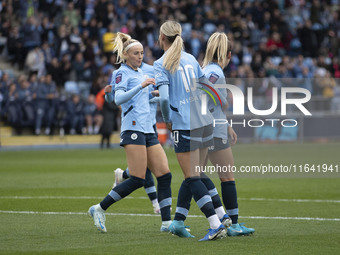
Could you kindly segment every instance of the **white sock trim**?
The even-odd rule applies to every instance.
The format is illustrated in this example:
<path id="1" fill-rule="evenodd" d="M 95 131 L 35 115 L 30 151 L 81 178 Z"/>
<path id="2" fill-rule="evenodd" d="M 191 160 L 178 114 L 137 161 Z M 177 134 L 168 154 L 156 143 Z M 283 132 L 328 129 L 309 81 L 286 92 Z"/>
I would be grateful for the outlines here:
<path id="1" fill-rule="evenodd" d="M 217 229 L 221 224 L 221 223 L 216 214 L 213 215 L 207 218 L 209 222 L 211 230 L 212 229 Z"/>
<path id="2" fill-rule="evenodd" d="M 222 219 L 223 217 L 226 213 L 223 206 L 221 206 L 217 208 L 216 207 L 215 211 L 219 219 Z"/>
<path id="3" fill-rule="evenodd" d="M 171 220 L 167 221 L 162 221 L 162 226 L 167 227 L 169 227 L 172 222 Z"/>

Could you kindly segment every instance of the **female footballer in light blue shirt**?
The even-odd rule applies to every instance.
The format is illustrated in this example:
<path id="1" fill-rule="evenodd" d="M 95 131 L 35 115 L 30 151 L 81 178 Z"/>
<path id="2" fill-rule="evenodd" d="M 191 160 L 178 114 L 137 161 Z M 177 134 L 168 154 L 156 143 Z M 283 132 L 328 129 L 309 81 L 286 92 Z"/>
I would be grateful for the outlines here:
<path id="1" fill-rule="evenodd" d="M 229 63 L 231 58 L 231 44 L 228 40 L 227 35 L 223 33 L 216 32 L 211 35 L 208 41 L 204 60 L 203 61 L 203 71 L 206 77 L 211 83 L 212 86 L 219 84 L 225 84 L 226 82 L 223 70 Z M 234 160 L 228 137 L 228 133 L 231 139 L 231 144 L 235 144 L 237 141 L 237 136 L 232 127 L 227 124 L 219 124 L 214 127 L 213 135 L 214 137 L 214 145 L 209 148 L 209 159 L 216 168 L 226 166 L 226 169 L 231 169 L 227 167 L 234 166 Z M 222 198 L 228 214 L 232 221 L 232 225 L 227 230 L 228 235 L 231 236 L 245 235 L 252 234 L 255 230 L 252 228 L 247 228 L 241 224 L 238 224 L 238 210 L 237 195 L 234 174 L 231 170 L 230 172 L 219 172 L 219 176 L 221 181 Z M 211 101 L 208 107 L 214 118 L 215 119 L 226 119 L 226 107 L 224 107 Z M 227 90 L 224 88 L 216 88 L 224 98 L 227 98 Z M 208 179 L 202 180 L 210 184 L 211 189 L 209 189 L 210 193 L 216 190 L 212 182 Z M 225 213 L 223 208 L 221 215 Z"/>
<path id="2" fill-rule="evenodd" d="M 155 214 L 160 214 L 160 209 L 159 204 L 157 198 L 156 188 L 154 182 L 151 172 L 148 168 L 146 171 L 144 188 L 152 204 L 153 208 Z M 149 85 L 149 98 L 152 98 L 149 100 L 150 108 L 150 116 L 153 127 L 157 137 L 158 137 L 156 126 L 156 116 L 158 101 L 158 97 L 153 97 L 154 93 L 158 94 L 154 85 Z M 114 170 L 115 178 L 113 185 L 113 188 L 122 182 L 130 177 L 129 170 L 127 167 L 124 171 L 120 168 Z M 145 78 L 154 78 L 154 70 L 152 66 L 143 62 L 139 68 L 143 71 L 143 73 Z M 110 93 L 106 93 L 105 98 L 106 102 L 114 102 L 115 93 L 113 88 Z M 117 70 L 113 72 L 112 77 L 116 77 Z M 112 79 L 111 85 L 114 86 L 114 79 Z"/>
<path id="3" fill-rule="evenodd" d="M 130 174 L 130 178 L 113 188 L 105 198 L 98 204 L 90 207 L 88 212 L 93 219 L 96 227 L 102 232 L 106 232 L 105 221 L 105 211 L 110 206 L 144 185 L 146 168 L 148 167 L 157 178 L 158 186 L 158 199 L 161 210 L 162 225 L 161 230 L 167 229 L 171 222 L 170 208 L 171 206 L 171 174 L 168 167 L 168 162 L 163 149 L 159 143 L 152 125 L 150 118 L 149 95 L 149 88 L 145 87 L 156 84 L 153 78 L 145 79 L 144 75 L 140 68 L 143 58 L 143 47 L 140 42 L 123 33 L 117 33 L 114 51 L 117 51 L 118 62 L 122 65 L 114 74 L 113 80 L 115 93 L 115 103 L 122 106 L 121 140 L 120 145 L 124 147 Z M 107 85 L 104 89 L 106 93 L 111 93 L 112 85 Z"/>
<path id="4" fill-rule="evenodd" d="M 212 144 L 212 115 L 209 113 L 205 115 L 201 115 L 201 91 L 198 84 L 192 79 L 204 78 L 204 75 L 196 59 L 191 55 L 183 51 L 183 41 L 181 37 L 182 30 L 180 24 L 174 21 L 167 21 L 160 28 L 159 42 L 161 47 L 165 52 L 163 56 L 158 60 L 154 62 L 156 84 L 159 90 L 160 96 L 160 104 L 164 120 L 169 128 L 173 132 L 176 156 L 181 167 L 185 178 L 179 191 L 176 213 L 173 223 L 169 227 L 170 232 L 182 237 L 193 237 L 187 231 L 184 226 L 184 221 L 188 213 L 192 194 L 197 204 L 208 220 L 210 225 L 209 233 L 200 241 L 220 239 L 226 235 L 226 229 L 221 223 L 216 214 L 213 206 L 212 201 L 207 189 L 200 179 L 200 171 L 197 172 L 196 166 L 202 166 L 207 153 L 207 147 Z"/>

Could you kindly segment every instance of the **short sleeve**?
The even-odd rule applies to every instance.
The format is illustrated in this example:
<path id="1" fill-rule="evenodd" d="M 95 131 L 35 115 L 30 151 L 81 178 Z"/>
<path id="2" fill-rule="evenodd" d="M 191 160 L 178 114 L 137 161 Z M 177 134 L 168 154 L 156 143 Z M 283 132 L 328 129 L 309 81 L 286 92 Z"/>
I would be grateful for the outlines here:
<path id="1" fill-rule="evenodd" d="M 166 70 L 162 67 L 161 63 L 155 62 L 154 63 L 154 70 L 156 85 L 157 89 L 160 86 L 164 85 L 168 85 L 170 84 L 168 76 Z"/>
<path id="2" fill-rule="evenodd" d="M 212 71 L 207 74 L 206 77 L 208 80 L 212 85 L 221 84 L 225 84 L 225 81 L 224 76 L 219 73 Z M 224 89 L 220 88 L 219 90 L 221 94 L 222 97 L 226 98 L 227 96 L 227 91 L 224 87 Z"/>
<path id="3" fill-rule="evenodd" d="M 111 84 L 114 89 L 115 83 L 115 79 L 117 72 L 117 70 L 116 70 L 112 72 L 110 86 Z"/>
<path id="4" fill-rule="evenodd" d="M 213 72 L 209 72 L 211 73 L 208 73 L 206 77 L 209 81 L 210 82 L 213 84 L 217 84 L 216 83 L 219 79 L 220 77 L 217 73 Z"/>
<path id="5" fill-rule="evenodd" d="M 127 74 L 126 73 L 122 71 L 118 71 L 115 75 L 116 76 L 112 77 L 112 82 L 114 87 L 114 91 L 120 90 L 127 91 L 128 79 L 129 79 Z"/>
<path id="6" fill-rule="evenodd" d="M 197 68 L 196 67 L 197 71 L 197 78 L 200 78 L 204 76 L 204 74 L 198 62 L 196 60 L 196 64 Z"/>

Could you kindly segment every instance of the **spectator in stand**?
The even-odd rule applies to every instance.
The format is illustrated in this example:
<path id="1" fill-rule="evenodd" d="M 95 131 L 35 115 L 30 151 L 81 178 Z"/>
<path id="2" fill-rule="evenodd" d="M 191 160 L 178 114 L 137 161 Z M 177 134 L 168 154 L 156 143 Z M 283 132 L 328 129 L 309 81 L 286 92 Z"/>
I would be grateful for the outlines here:
<path id="1" fill-rule="evenodd" d="M 35 134 L 39 136 L 41 132 L 41 128 L 43 124 L 43 120 L 46 119 L 46 125 L 45 134 L 50 136 L 55 115 L 57 99 L 57 91 L 56 86 L 54 81 L 52 81 L 52 75 L 48 74 L 40 78 L 40 83 L 37 89 L 36 104 L 36 111 Z"/>
<path id="2" fill-rule="evenodd" d="M 251 66 L 252 70 L 256 73 L 254 74 L 258 74 L 263 65 L 262 58 L 261 54 L 258 52 L 256 52 L 252 58 L 254 60 L 251 62 Z"/>
<path id="3" fill-rule="evenodd" d="M 104 17 L 103 15 L 102 18 L 103 27 L 107 27 L 111 24 L 116 24 L 117 22 L 117 13 L 116 15 L 114 4 L 111 2 L 110 1 L 107 5 L 107 13 Z"/>
<path id="4" fill-rule="evenodd" d="M 74 59 L 72 63 L 72 70 L 75 70 L 76 78 L 77 81 L 85 81 L 86 79 L 86 73 L 90 67 L 91 65 L 91 64 L 88 60 L 87 63 L 84 59 L 83 53 L 81 52 L 77 52 Z"/>
<path id="5" fill-rule="evenodd" d="M 70 80 L 70 75 L 72 70 L 71 55 L 67 54 L 64 54 L 61 59 L 60 64 L 61 71 L 60 69 L 61 76 L 62 82 L 61 80 L 62 87 L 66 81 Z"/>
<path id="6" fill-rule="evenodd" d="M 268 40 L 266 44 L 268 50 L 270 55 L 273 56 L 280 56 L 284 55 L 284 46 L 281 40 L 280 35 L 278 32 L 273 32 L 271 36 Z"/>
<path id="7" fill-rule="evenodd" d="M 24 46 L 26 54 L 32 49 L 36 47 L 39 47 L 41 43 L 41 35 L 42 31 L 41 27 L 38 23 L 37 19 L 33 16 L 32 16 L 27 19 L 27 20 L 23 27 L 22 26 L 22 30 L 24 41 Z"/>
<path id="8" fill-rule="evenodd" d="M 84 104 L 81 100 L 79 95 L 77 94 L 73 94 L 68 102 L 67 108 L 69 124 L 70 124 L 70 134 L 73 135 L 80 133 L 84 134 L 86 133 L 86 129 L 84 125 Z"/>
<path id="9" fill-rule="evenodd" d="M 58 30 L 58 33 L 55 40 L 55 46 L 56 56 L 59 58 L 63 56 L 64 56 L 64 54 L 70 53 L 70 46 L 71 44 L 69 36 L 66 29 L 66 27 L 64 24 L 60 26 Z"/>
<path id="10" fill-rule="evenodd" d="M 102 75 L 98 75 L 100 76 L 97 76 L 94 80 L 90 89 L 90 94 L 95 96 L 102 90 L 104 86 L 103 84 L 106 84 L 104 80 Z"/>
<path id="11" fill-rule="evenodd" d="M 99 0 L 97 1 L 96 1 L 94 10 L 95 10 L 96 17 L 99 22 L 103 22 L 103 21 L 107 15 L 109 1 L 107 0 Z M 92 18 L 94 16 L 93 14 Z"/>
<path id="12" fill-rule="evenodd" d="M 42 51 L 42 52 L 44 56 L 44 67 L 46 68 L 51 62 L 53 58 L 54 56 L 55 58 L 55 53 L 53 48 L 51 47 L 50 46 L 47 41 L 45 43 L 44 41 L 41 47 Z"/>
<path id="13" fill-rule="evenodd" d="M 76 80 L 78 84 L 78 87 L 80 91 L 82 99 L 83 98 L 87 98 L 89 94 L 89 89 L 91 85 L 90 82 L 92 79 L 92 65 L 90 61 L 84 59 L 83 53 L 81 52 L 77 52 L 79 53 L 76 53 L 74 61 L 72 63 L 72 69 L 75 70 L 76 76 Z"/>
<path id="14" fill-rule="evenodd" d="M 299 39 L 301 43 L 301 47 L 303 51 L 303 55 L 309 57 L 316 57 L 318 53 L 318 45 L 317 38 L 315 33 L 312 29 L 312 24 L 311 20 L 307 20 L 304 25 L 300 25 L 300 26 L 297 32 L 298 32 Z"/>
<path id="15" fill-rule="evenodd" d="M 202 38 L 203 40 L 201 33 L 199 31 L 193 30 L 192 33 L 190 43 L 191 41 L 190 46 L 192 54 L 195 58 L 198 58 L 200 53 L 201 53 L 202 47 L 202 43 L 203 45 Z"/>
<path id="16" fill-rule="evenodd" d="M 79 51 L 83 50 L 84 44 L 80 34 L 80 31 L 77 25 L 76 27 L 72 27 L 70 36 L 69 37 L 71 46 L 70 47 L 71 52 L 79 52 Z"/>
<path id="17" fill-rule="evenodd" d="M 116 36 L 116 30 L 115 25 L 114 23 L 110 23 L 107 28 L 107 29 L 106 33 L 104 33 L 102 38 L 103 46 L 103 51 L 107 57 L 108 58 L 113 54 L 112 50 L 114 45 L 113 44 L 114 39 Z"/>
<path id="18" fill-rule="evenodd" d="M 1 84 L 0 86 L 0 120 L 2 120 L 2 119 L 3 111 L 2 113 L 3 104 L 4 96 L 1 90 Z"/>
<path id="19" fill-rule="evenodd" d="M 39 77 L 43 76 L 45 73 L 45 58 L 42 49 L 38 46 L 37 46 L 31 50 L 28 54 L 25 62 L 27 69 L 28 67 L 29 75 L 31 75 L 32 73 L 36 73 L 38 76 Z"/>
<path id="20" fill-rule="evenodd" d="M 13 82 L 9 85 L 7 94 L 6 96 L 7 98 L 5 106 L 5 111 L 7 115 L 7 120 L 11 126 L 17 129 L 18 128 L 20 124 L 20 120 L 21 114 L 20 107 L 17 98 L 18 97 L 17 92 L 17 88 L 16 90 L 17 85 Z"/>
<path id="21" fill-rule="evenodd" d="M 6 110 L 6 106 L 9 96 L 8 97 L 9 92 L 9 88 L 11 83 L 11 81 L 9 78 L 9 77 L 8 73 L 4 72 L 2 72 L 2 74 L 0 82 L 0 118 L 2 118 L 5 114 Z M 1 110 L 4 109 L 4 111 Z"/>
<path id="22" fill-rule="evenodd" d="M 41 34 L 41 41 L 44 42 L 49 42 L 47 43 L 51 45 L 54 43 L 54 39 L 56 34 L 56 28 L 54 22 L 50 20 L 48 16 L 44 16 L 46 17 L 43 17 L 41 27 L 42 31 Z"/>
<path id="23" fill-rule="evenodd" d="M 48 65 L 47 63 L 47 73 L 51 74 L 52 78 L 52 80 L 56 82 L 57 90 L 60 91 L 63 89 L 64 84 L 65 80 L 63 78 L 64 73 L 63 72 L 63 67 L 60 65 L 58 60 L 57 57 L 54 57 Z"/>
<path id="24" fill-rule="evenodd" d="M 95 102 L 95 96 L 91 94 L 90 94 L 88 98 L 87 102 L 84 109 L 86 122 L 87 128 L 87 133 L 90 134 L 98 134 L 102 125 L 103 121 L 103 117 L 102 115 L 97 108 L 97 106 Z"/>
<path id="25" fill-rule="evenodd" d="M 103 111 L 103 121 L 100 132 L 102 136 L 100 144 L 100 148 L 102 149 L 104 148 L 104 144 L 106 144 L 106 148 L 110 148 L 110 139 L 113 131 L 116 127 L 116 120 L 115 122 L 118 112 L 118 108 L 114 102 L 108 103 L 104 100 L 103 108 L 102 113 Z M 104 97 L 105 93 L 101 95 Z"/>
<path id="26" fill-rule="evenodd" d="M 95 11 L 94 8 L 97 3 L 98 5 L 98 1 L 96 0 L 88 0 L 84 1 L 80 1 L 78 2 L 81 6 L 81 16 L 82 16 L 84 20 L 89 21 L 92 16 L 95 15 Z"/>
<path id="27" fill-rule="evenodd" d="M 18 64 L 19 70 L 23 69 L 24 65 L 25 58 L 24 54 L 25 54 L 23 46 L 24 43 L 22 38 L 19 33 L 19 27 L 15 26 L 11 28 L 9 35 L 7 39 L 7 45 L 8 57 L 11 62 L 12 66 Z"/>
<path id="28" fill-rule="evenodd" d="M 30 88 L 31 90 L 34 94 L 33 98 L 35 99 L 36 95 L 36 92 L 39 84 L 37 74 L 32 74 L 30 75 L 28 80 L 30 84 Z"/>
<path id="29" fill-rule="evenodd" d="M 77 27 L 79 23 L 81 20 L 80 11 L 74 8 L 74 4 L 72 1 L 67 3 L 67 6 L 62 15 L 68 17 L 69 20 L 72 27 Z"/>
<path id="30" fill-rule="evenodd" d="M 20 81 L 18 90 L 17 91 L 17 95 L 18 105 L 21 113 L 20 116 L 20 128 L 25 127 L 33 127 L 34 123 L 35 114 L 34 112 L 35 106 L 33 100 L 36 96 L 30 83 L 26 78 L 25 78 Z M 18 132 L 21 133 L 21 130 Z"/>
<path id="31" fill-rule="evenodd" d="M 89 34 L 89 38 L 93 39 L 97 39 L 99 35 L 98 23 L 96 19 L 93 16 L 89 22 L 86 28 L 88 30 Z"/>
<path id="32" fill-rule="evenodd" d="M 334 57 L 332 61 L 331 68 L 330 66 L 331 75 L 335 78 L 340 78 L 340 66 L 339 59 L 338 57 Z"/>
<path id="33" fill-rule="evenodd" d="M 0 82 L 0 93 L 1 91 L 3 95 L 8 94 L 9 86 L 12 82 L 10 78 L 8 73 L 6 72 L 2 72 L 2 74 Z"/>
<path id="34" fill-rule="evenodd" d="M 323 79 L 321 79 L 322 95 L 326 99 L 324 102 L 324 110 L 329 111 L 331 106 L 331 101 L 334 96 L 334 90 L 336 86 L 336 82 L 334 78 L 332 78 L 330 72 L 328 71 L 326 71 L 325 78 Z"/>

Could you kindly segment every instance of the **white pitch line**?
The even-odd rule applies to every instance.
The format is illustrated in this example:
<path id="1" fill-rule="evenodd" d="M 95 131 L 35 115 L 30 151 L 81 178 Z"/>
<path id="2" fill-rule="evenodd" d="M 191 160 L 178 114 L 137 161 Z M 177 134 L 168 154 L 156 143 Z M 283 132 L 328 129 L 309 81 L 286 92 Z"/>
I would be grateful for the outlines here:
<path id="1" fill-rule="evenodd" d="M 340 218 L 326 218 L 298 217 L 284 217 L 276 216 L 278 217 L 260 216 L 239 216 L 240 218 L 249 219 L 256 219 L 277 220 L 296 220 L 317 221 L 340 221 Z M 0 210 L 0 213 L 7 214 L 28 214 L 49 215 L 87 215 L 87 213 L 83 212 L 49 212 L 27 211 L 12 211 Z M 145 214 L 123 213 L 106 213 L 106 215 L 113 216 L 130 216 L 151 217 L 160 217 L 159 215 L 153 214 Z M 195 218 L 204 218 L 204 216 L 202 215 L 189 215 L 186 217 Z"/>
<path id="2" fill-rule="evenodd" d="M 238 200 L 245 201 L 262 201 L 283 202 L 288 202 L 309 203 L 340 203 L 340 200 L 325 200 L 315 199 L 317 200 L 309 199 L 281 199 L 261 198 L 238 198 Z M 24 199 L 22 200 L 29 199 L 103 199 L 103 197 L 91 196 L 0 196 L 0 199 Z M 129 196 L 124 198 L 125 199 L 147 199 L 149 198 L 145 196 L 137 197 L 133 197 Z M 175 197 L 171 198 L 174 199 L 178 199 Z"/>
<path id="3" fill-rule="evenodd" d="M 340 200 L 324 200 L 316 199 L 318 200 L 308 199 L 279 199 L 261 198 L 238 198 L 238 200 L 255 201 L 266 201 L 283 202 L 300 202 L 305 203 L 303 202 L 320 203 L 340 203 Z"/>
<path id="4" fill-rule="evenodd" d="M 24 200 L 33 199 L 103 199 L 104 196 L 100 197 L 94 196 L 0 196 L 0 199 L 20 199 Z M 123 199 L 148 199 L 148 197 L 133 197 L 128 196 Z"/>

